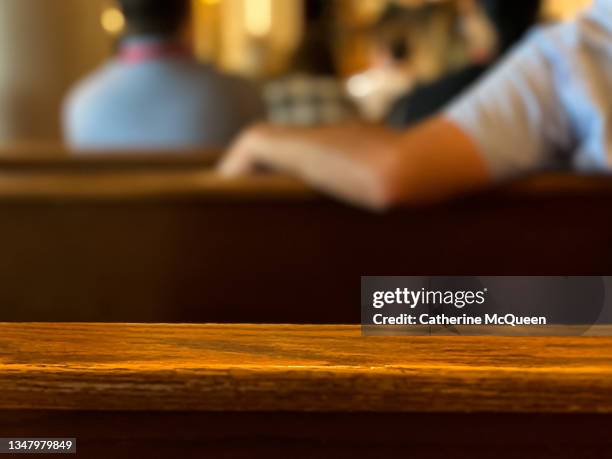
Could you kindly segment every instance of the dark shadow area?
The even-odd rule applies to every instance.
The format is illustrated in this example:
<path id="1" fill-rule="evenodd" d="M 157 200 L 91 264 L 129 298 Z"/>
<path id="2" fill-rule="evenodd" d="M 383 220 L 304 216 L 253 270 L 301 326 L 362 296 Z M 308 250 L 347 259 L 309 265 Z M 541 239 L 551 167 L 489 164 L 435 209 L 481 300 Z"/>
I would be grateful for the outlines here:
<path id="1" fill-rule="evenodd" d="M 198 192 L 169 195 L 162 191 L 124 198 L 64 197 L 56 192 L 53 198 L 11 196 L 0 199 L 0 254 L 0 321 L 55 321 L 275 323 L 360 323 L 360 281 L 362 275 L 523 275 L 605 275 L 612 272 L 612 234 L 606 229 L 612 226 L 612 186 L 606 178 L 563 178 L 535 180 L 533 193 L 513 186 L 449 203 L 416 208 L 401 208 L 383 215 L 374 215 L 306 194 L 301 198 L 269 195 L 259 198 Z"/>
<path id="2" fill-rule="evenodd" d="M 609 434 L 612 424 L 611 416 L 587 414 L 565 415 L 543 414 L 386 414 L 348 413 L 344 414 L 322 413 L 201 413 L 23 412 L 4 412 L 0 424 L 4 435 L 12 437 L 28 436 L 77 437 L 77 451 L 81 457 L 96 458 L 169 457 L 198 458 L 202 457 L 235 458 L 267 457 L 272 458 L 314 458 L 393 457 L 410 455 L 421 458 L 501 458 L 532 457 L 556 459 L 565 458 L 608 457 L 612 452 L 612 440 Z"/>

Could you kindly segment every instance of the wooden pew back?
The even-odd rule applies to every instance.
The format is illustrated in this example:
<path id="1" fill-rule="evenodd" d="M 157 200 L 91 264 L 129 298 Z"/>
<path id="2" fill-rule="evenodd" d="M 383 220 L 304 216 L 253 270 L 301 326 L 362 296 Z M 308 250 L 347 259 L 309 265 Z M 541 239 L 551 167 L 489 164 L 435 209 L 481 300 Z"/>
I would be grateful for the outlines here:
<path id="1" fill-rule="evenodd" d="M 239 322 L 268 323 L 359 323 L 360 277 L 366 275 L 605 275 L 612 271 L 612 181 L 604 177 L 547 176 L 532 179 L 452 202 L 417 208 L 401 208 L 379 216 L 327 200 L 294 181 L 280 177 L 263 177 L 233 181 L 220 180 L 205 163 L 181 163 L 183 167 L 167 167 L 168 158 L 153 166 L 146 162 L 137 167 L 121 167 L 122 160 L 106 160 L 107 167 L 91 163 L 86 167 L 36 160 L 13 169 L 0 167 L 0 254 L 0 321 Z"/>

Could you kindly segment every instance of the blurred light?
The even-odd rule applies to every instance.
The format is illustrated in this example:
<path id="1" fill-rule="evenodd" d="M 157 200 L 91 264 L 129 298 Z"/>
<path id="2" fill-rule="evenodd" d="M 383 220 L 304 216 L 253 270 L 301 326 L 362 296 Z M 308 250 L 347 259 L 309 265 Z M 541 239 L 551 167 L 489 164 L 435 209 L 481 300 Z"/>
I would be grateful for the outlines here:
<path id="1" fill-rule="evenodd" d="M 101 18 L 101 23 L 104 30 L 110 34 L 114 35 L 118 35 L 124 30 L 125 24 L 125 19 L 122 12 L 118 8 L 114 7 L 110 7 L 105 9 L 102 13 Z"/>
<path id="2" fill-rule="evenodd" d="M 571 19 L 576 16 L 579 12 L 588 7 L 592 2 L 592 0 L 546 0 L 544 11 L 547 17 L 557 20 L 566 20 Z"/>
<path id="3" fill-rule="evenodd" d="M 248 33 L 255 37 L 264 37 L 270 33 L 272 26 L 272 0 L 244 0 L 245 22 L 245 26 Z"/>
<path id="4" fill-rule="evenodd" d="M 356 75 L 350 78 L 347 83 L 347 89 L 350 95 L 355 98 L 362 98 L 366 97 L 372 93 L 375 89 L 374 85 L 370 78 L 365 75 L 361 74 L 362 75 Z"/>
<path id="5" fill-rule="evenodd" d="M 200 0 L 200 3 L 204 5 L 205 6 L 215 6 L 219 4 L 220 2 L 220 0 Z"/>

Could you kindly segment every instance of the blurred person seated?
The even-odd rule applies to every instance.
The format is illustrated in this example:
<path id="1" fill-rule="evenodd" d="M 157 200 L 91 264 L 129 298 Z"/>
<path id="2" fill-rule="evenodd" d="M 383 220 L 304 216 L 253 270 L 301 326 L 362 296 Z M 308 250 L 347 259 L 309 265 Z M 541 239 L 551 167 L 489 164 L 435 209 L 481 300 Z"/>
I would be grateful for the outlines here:
<path id="1" fill-rule="evenodd" d="M 319 6 L 313 18 L 307 13 L 304 38 L 292 58 L 288 71 L 282 76 L 268 83 L 264 91 L 264 95 L 268 111 L 268 119 L 275 124 L 289 126 L 315 126 L 336 124 L 357 118 L 357 111 L 345 91 L 342 83 L 338 76 L 333 48 L 333 41 L 327 16 L 331 7 L 331 1 L 323 6 Z"/>
<path id="2" fill-rule="evenodd" d="M 364 119 L 371 121 L 381 121 L 388 112 L 393 103 L 403 94 L 411 90 L 414 84 L 414 73 L 412 69 L 409 40 L 405 28 L 406 22 L 403 18 L 409 15 L 406 9 L 394 4 L 386 9 L 372 31 L 372 45 L 369 69 L 350 78 L 347 83 L 347 90 L 359 108 Z"/>
<path id="3" fill-rule="evenodd" d="M 470 65 L 463 69 L 445 76 L 438 80 L 418 87 L 414 91 L 410 91 L 394 103 L 387 117 L 387 122 L 391 127 L 402 128 L 419 122 L 443 109 L 446 105 L 479 79 L 491 67 L 536 24 L 541 8 L 541 0 L 524 0 L 513 2 L 505 0 L 465 0 L 459 3 L 461 14 L 461 29 L 467 41 Z"/>
<path id="4" fill-rule="evenodd" d="M 351 126 L 311 129 L 294 129 L 262 125 L 246 131 L 219 168 L 229 178 L 249 173 L 261 166 L 278 170 L 301 178 L 314 187 L 344 200 L 374 209 L 384 209 L 404 203 L 418 204 L 439 201 L 485 188 L 495 183 L 537 172 L 562 168 L 583 172 L 609 172 L 612 168 L 612 26 L 612 0 L 595 0 L 591 7 L 572 21 L 535 30 L 491 73 L 442 113 L 413 128 L 400 132 L 381 126 Z"/>
<path id="5" fill-rule="evenodd" d="M 66 140 L 71 147 L 79 151 L 113 149 L 123 150 L 148 149 L 164 150 L 226 147 L 241 129 L 255 120 L 264 118 L 263 103 L 255 89 L 245 81 L 219 73 L 209 66 L 197 62 L 189 46 L 190 0 L 119 0 L 127 22 L 127 31 L 120 44 L 117 56 L 74 88 L 65 102 L 64 115 L 64 127 Z"/>

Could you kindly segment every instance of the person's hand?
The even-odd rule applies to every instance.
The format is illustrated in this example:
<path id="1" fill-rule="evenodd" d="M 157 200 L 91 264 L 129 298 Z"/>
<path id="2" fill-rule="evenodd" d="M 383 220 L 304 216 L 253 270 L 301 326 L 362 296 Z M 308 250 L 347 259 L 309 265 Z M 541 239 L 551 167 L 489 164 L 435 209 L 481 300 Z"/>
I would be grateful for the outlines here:
<path id="1" fill-rule="evenodd" d="M 436 118 L 405 133 L 400 133 L 378 126 L 356 124 L 339 127 L 308 129 L 287 128 L 265 125 L 253 127 L 240 137 L 220 166 L 220 172 L 230 178 L 254 172 L 261 166 L 298 177 L 314 187 L 341 199 L 359 205 L 379 210 L 401 202 L 421 203 L 444 199 L 482 187 L 490 183 L 491 178 L 473 142 L 457 126 L 443 118 Z"/>

